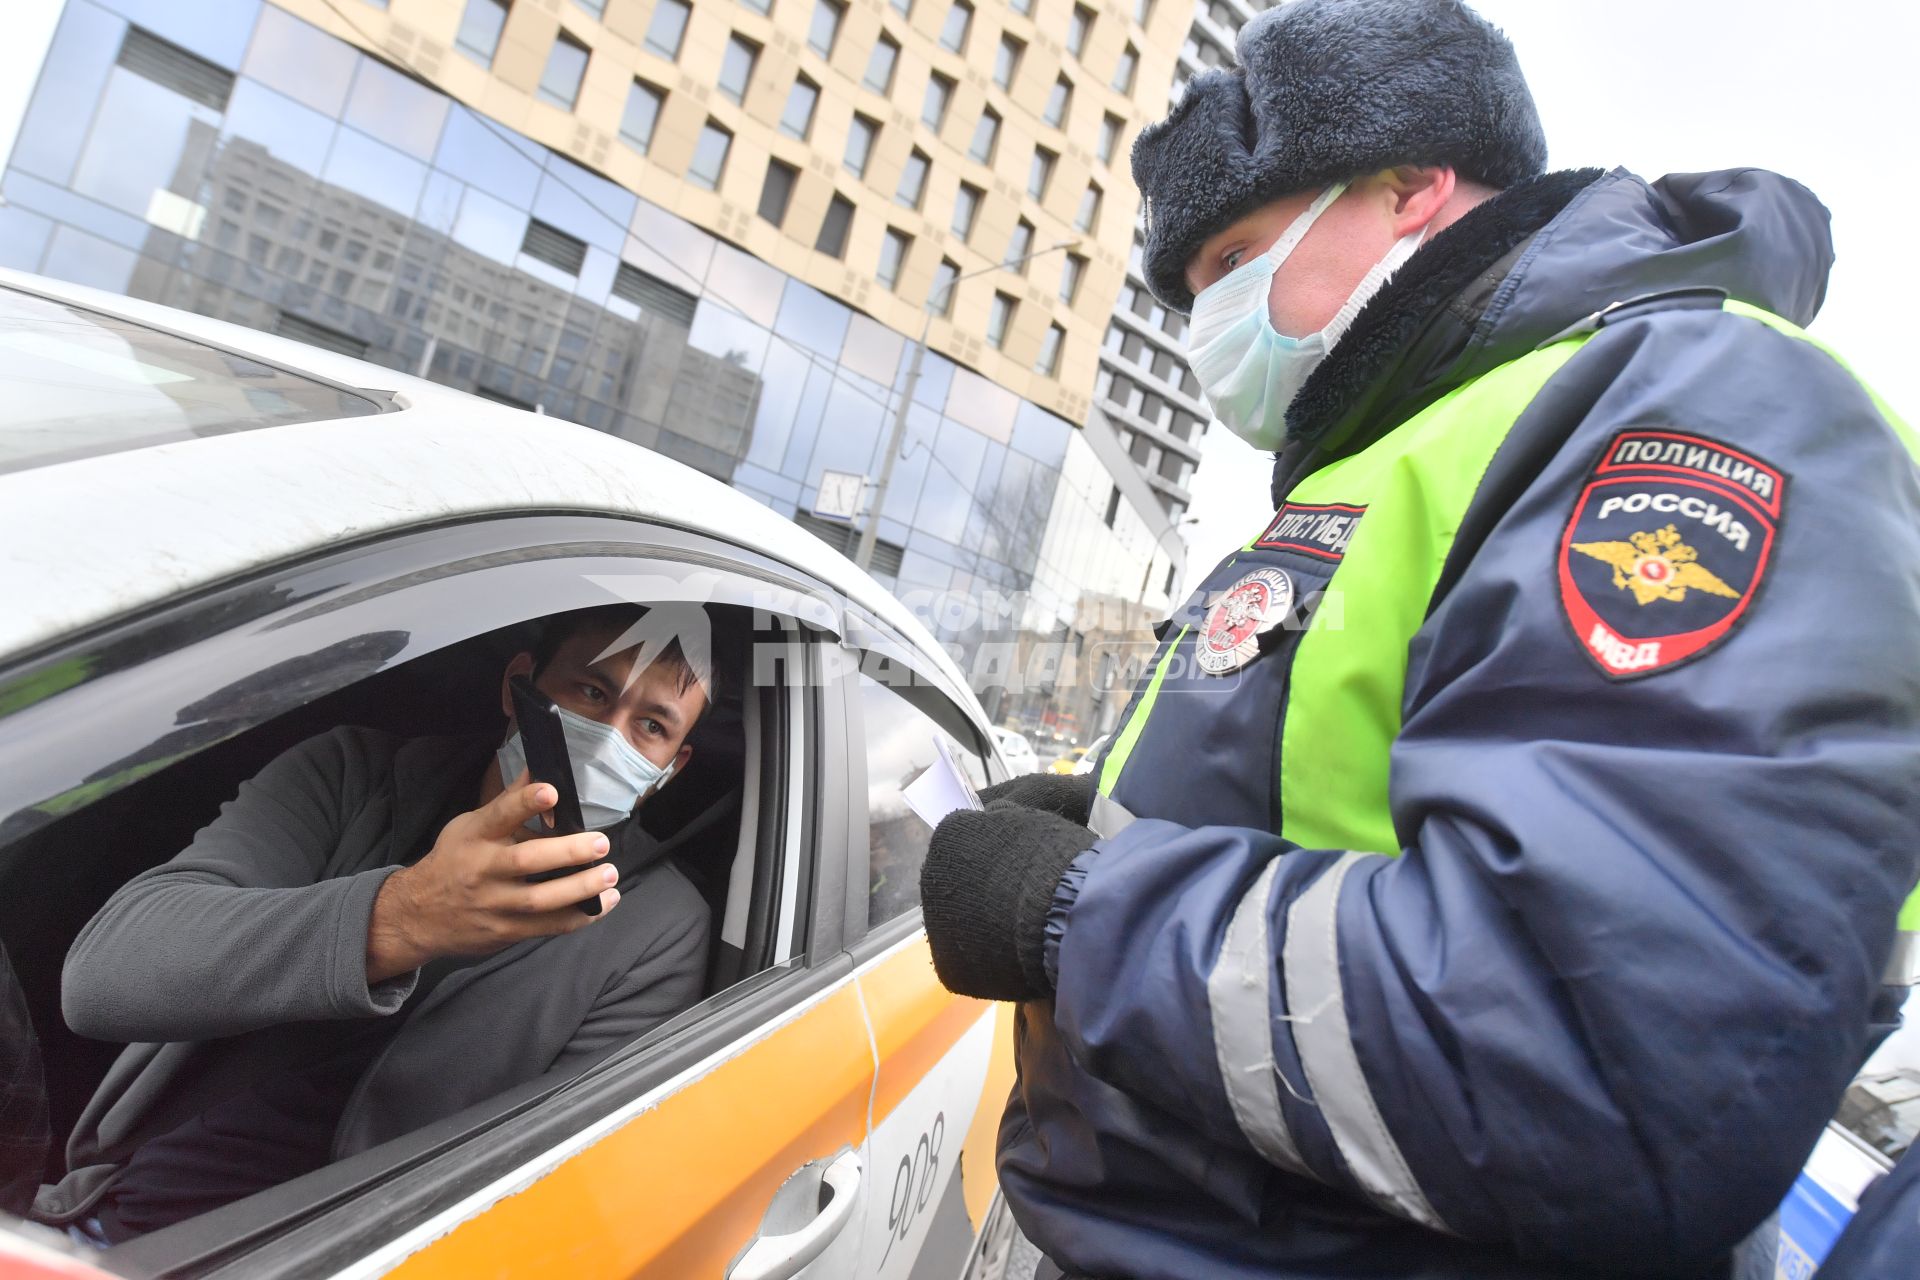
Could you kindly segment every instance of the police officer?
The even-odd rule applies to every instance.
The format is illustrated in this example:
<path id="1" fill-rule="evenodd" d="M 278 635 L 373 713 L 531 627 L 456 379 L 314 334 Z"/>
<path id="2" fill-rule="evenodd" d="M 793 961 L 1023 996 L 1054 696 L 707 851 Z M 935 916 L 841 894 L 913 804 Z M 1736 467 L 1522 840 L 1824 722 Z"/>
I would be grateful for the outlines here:
<path id="1" fill-rule="evenodd" d="M 958 992 L 1017 1001 L 1019 1079 L 1000 1127 L 999 1182 L 1025 1233 L 1069 1274 L 1160 1280 L 1302 1277 L 1726 1276 L 1732 1250 L 1773 1211 L 1896 1004 L 1897 919 L 1920 870 L 1920 490 L 1913 435 L 1801 327 L 1819 310 L 1832 257 L 1825 209 L 1797 183 L 1754 169 L 1643 180 L 1625 171 L 1547 171 L 1541 126 L 1509 42 L 1457 0 L 1295 0 L 1245 26 L 1235 68 L 1208 73 L 1135 146 L 1132 169 L 1146 201 L 1145 277 L 1162 303 L 1192 315 L 1190 360 L 1220 421 L 1276 456 L 1273 515 L 1181 607 L 1084 793 L 1069 779 L 1021 779 L 938 827 L 922 880 L 927 927 L 940 976 Z"/>

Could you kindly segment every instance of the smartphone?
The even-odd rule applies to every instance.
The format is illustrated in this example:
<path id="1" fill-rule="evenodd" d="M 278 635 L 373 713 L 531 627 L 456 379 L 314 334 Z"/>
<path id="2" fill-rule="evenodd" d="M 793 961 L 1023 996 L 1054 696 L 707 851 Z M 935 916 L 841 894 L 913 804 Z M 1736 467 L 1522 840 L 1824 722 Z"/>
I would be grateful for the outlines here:
<path id="1" fill-rule="evenodd" d="M 585 830 L 559 713 L 554 703 L 536 688 L 527 677 L 515 675 L 509 682 L 517 727 L 522 739 L 531 780 L 554 786 L 559 799 L 549 813 L 553 820 L 550 836 L 575 835 Z M 572 874 L 588 864 L 553 869 L 526 877 L 529 883 L 539 883 Z M 602 909 L 598 892 L 577 904 L 585 914 L 598 915 Z"/>

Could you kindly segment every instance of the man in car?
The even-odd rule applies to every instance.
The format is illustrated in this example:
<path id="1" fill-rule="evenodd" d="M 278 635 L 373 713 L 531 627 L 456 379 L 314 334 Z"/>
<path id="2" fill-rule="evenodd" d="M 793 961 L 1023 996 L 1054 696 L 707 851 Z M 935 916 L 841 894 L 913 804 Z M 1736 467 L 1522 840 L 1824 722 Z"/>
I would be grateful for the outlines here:
<path id="1" fill-rule="evenodd" d="M 701 645 L 675 640 L 656 656 L 633 645 L 641 610 L 617 605 L 555 618 L 532 651 L 516 654 L 503 672 L 500 701 L 511 719 L 510 678 L 526 674 L 561 711 L 587 832 L 542 837 L 555 788 L 528 780 L 517 725 L 505 737 L 402 739 L 376 730 L 342 726 L 287 751 L 248 782 L 182 854 L 123 885 L 75 940 L 63 971 L 63 1013 L 81 1035 L 132 1042 L 96 1093 L 69 1142 L 68 1177 L 41 1190 L 34 1215 L 114 1244 L 180 1221 L 379 1144 L 551 1070 L 577 1070 L 695 1002 L 703 980 L 710 920 L 705 900 L 628 815 L 688 763 L 687 736 L 707 705 L 712 681 Z M 529 875 L 571 866 L 583 868 L 538 884 Z M 598 894 L 602 912 L 589 916 L 576 905 Z"/>

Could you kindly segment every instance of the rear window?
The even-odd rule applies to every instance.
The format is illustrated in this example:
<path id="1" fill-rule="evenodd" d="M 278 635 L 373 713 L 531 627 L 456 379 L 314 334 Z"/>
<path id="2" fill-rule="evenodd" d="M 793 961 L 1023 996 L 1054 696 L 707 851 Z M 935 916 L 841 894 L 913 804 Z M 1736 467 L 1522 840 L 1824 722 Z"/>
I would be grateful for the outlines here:
<path id="1" fill-rule="evenodd" d="M 0 288 L 0 473 L 82 456 L 270 426 L 371 415 L 382 411 L 375 400 L 243 356 L 117 318 L 12 289 Z"/>

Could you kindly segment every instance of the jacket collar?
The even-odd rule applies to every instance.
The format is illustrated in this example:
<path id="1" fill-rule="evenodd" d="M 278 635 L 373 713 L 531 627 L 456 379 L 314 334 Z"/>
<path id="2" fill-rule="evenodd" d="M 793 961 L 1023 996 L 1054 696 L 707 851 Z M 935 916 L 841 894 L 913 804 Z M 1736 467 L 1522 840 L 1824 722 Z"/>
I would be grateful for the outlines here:
<path id="1" fill-rule="evenodd" d="M 1273 484 L 1275 504 L 1310 466 L 1363 448 L 1385 431 L 1439 397 L 1459 381 L 1460 362 L 1498 289 L 1531 237 L 1554 219 L 1578 194 L 1604 175 L 1600 169 L 1558 171 L 1521 183 L 1476 206 L 1419 250 L 1367 305 L 1324 363 L 1311 375 L 1287 410 L 1288 438 L 1277 458 Z"/>

